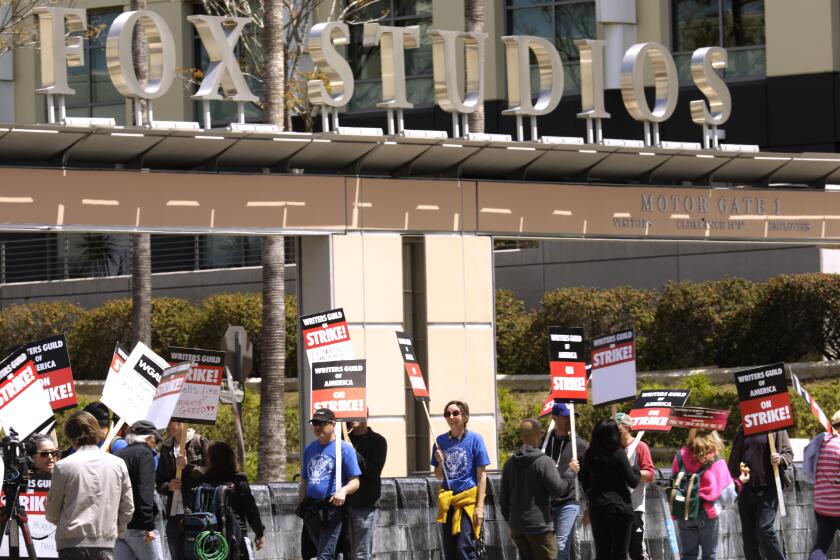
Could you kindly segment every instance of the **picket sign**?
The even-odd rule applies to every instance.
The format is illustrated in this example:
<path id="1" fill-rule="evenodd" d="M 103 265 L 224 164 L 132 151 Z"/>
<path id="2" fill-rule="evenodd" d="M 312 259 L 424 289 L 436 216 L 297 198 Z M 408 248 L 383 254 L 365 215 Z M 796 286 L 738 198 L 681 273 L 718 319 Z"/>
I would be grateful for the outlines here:
<path id="1" fill-rule="evenodd" d="M 833 429 L 830 421 L 816 401 L 804 388 L 796 375 L 791 372 L 791 378 L 793 386 L 796 391 L 805 401 L 808 404 L 811 411 L 828 433 L 833 433 Z"/>
<path id="2" fill-rule="evenodd" d="M 180 454 L 186 456 L 186 452 L 185 448 L 187 439 L 187 426 L 185 423 L 183 426 L 178 440 L 179 450 L 176 456 L 176 473 L 175 478 L 180 481 L 182 477 L 183 467 L 177 464 L 177 459 Z M 179 505 L 183 502 L 182 490 L 176 490 L 171 493 L 173 494 L 170 512 L 170 516 L 175 516 Z"/>
<path id="3" fill-rule="evenodd" d="M 121 418 L 117 423 L 112 425 L 101 447 L 102 451 L 107 453 L 113 440 L 125 424 L 125 420 Z"/>
<path id="4" fill-rule="evenodd" d="M 570 424 L 570 434 L 572 446 L 572 452 L 573 460 L 577 461 L 578 457 L 576 439 L 575 414 L 575 404 L 569 404 L 570 416 L 569 414 Z M 579 500 L 579 491 L 577 473 L 574 480 L 575 501 Z"/>
<path id="5" fill-rule="evenodd" d="M 779 504 L 779 513 L 781 517 L 786 517 L 786 511 L 782 489 L 780 475 L 778 465 L 773 464 L 773 470 L 776 488 Z M 776 450 L 774 438 L 774 433 L 770 432 L 768 435 L 769 448 L 771 456 L 777 452 Z"/>
<path id="6" fill-rule="evenodd" d="M 423 401 L 423 408 L 426 414 L 432 441 L 436 443 L 436 436 L 433 429 L 429 410 L 427 401 Z M 439 461 L 447 488 L 451 491 L 451 486 L 446 468 L 445 461 Z"/>
<path id="7" fill-rule="evenodd" d="M 544 454 L 547 448 L 548 441 L 555 427 L 555 422 L 553 418 L 552 418 L 545 436 L 543 444 L 541 449 Z"/>

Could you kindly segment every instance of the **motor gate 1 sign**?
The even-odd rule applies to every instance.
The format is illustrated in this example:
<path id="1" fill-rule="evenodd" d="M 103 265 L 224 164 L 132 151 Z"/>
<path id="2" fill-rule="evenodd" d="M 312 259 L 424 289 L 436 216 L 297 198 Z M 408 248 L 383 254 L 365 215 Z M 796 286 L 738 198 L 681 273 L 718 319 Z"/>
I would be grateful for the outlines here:
<path id="1" fill-rule="evenodd" d="M 327 408 L 333 411 L 338 421 L 364 420 L 367 416 L 366 391 L 366 359 L 315 363 L 312 367 L 311 414 L 322 408 Z"/>
<path id="2" fill-rule="evenodd" d="M 164 371 L 168 366 L 167 362 L 142 343 L 138 342 L 120 369 L 114 374 L 109 373 L 103 392 L 102 402 L 129 425 L 145 418 L 154 397 Z"/>
<path id="3" fill-rule="evenodd" d="M 571 328 L 549 327 L 549 349 L 550 359 L 551 393 L 554 400 L 559 402 L 578 403 L 587 403 L 586 372 L 582 328 Z"/>
<path id="4" fill-rule="evenodd" d="M 745 435 L 750 435 L 780 430 L 793 426 L 792 408 L 786 382 L 783 362 L 740 371 L 734 374 L 739 397 L 739 406 Z"/>
<path id="5" fill-rule="evenodd" d="M 668 422 L 671 411 L 671 407 L 684 406 L 690 394 L 690 390 L 651 390 L 641 392 L 629 414 L 633 422 L 632 429 L 650 431 L 670 431 L 671 427 Z"/>
<path id="6" fill-rule="evenodd" d="M 429 401 L 429 393 L 419 364 L 416 357 L 411 337 L 406 333 L 397 331 L 396 335 L 398 343 L 404 362 L 404 367 L 410 383 L 413 394 L 416 400 L 421 401 Z"/>
<path id="7" fill-rule="evenodd" d="M 636 394 L 636 370 L 634 333 L 632 329 L 596 338 L 593 342 L 591 356 L 591 367 L 592 405 L 611 404 L 634 398 Z"/>
<path id="8" fill-rule="evenodd" d="M 307 357 L 310 365 L 320 362 L 353 359 L 352 345 L 343 309 L 339 308 L 333 310 L 300 317 L 300 323 L 302 336 Z"/>
<path id="9" fill-rule="evenodd" d="M 77 398 L 67 345 L 64 334 L 62 334 L 27 343 L 18 349 L 25 350 L 34 363 L 37 372 L 42 385 L 48 393 L 52 409 L 56 412 L 77 406 Z"/>
<path id="10" fill-rule="evenodd" d="M 21 441 L 33 434 L 45 428 L 53 421 L 53 412 L 47 393 L 43 388 L 38 377 L 34 363 L 25 351 L 21 350 L 10 355 L 0 362 L 0 423 L 7 435 L 13 427 Z"/>
<path id="11" fill-rule="evenodd" d="M 222 384 L 225 373 L 224 368 L 225 353 L 221 351 L 170 347 L 169 363 L 173 365 L 180 362 L 189 362 L 193 366 L 188 375 L 179 400 L 172 417 L 173 421 L 208 424 L 214 424 L 217 417 Z"/>

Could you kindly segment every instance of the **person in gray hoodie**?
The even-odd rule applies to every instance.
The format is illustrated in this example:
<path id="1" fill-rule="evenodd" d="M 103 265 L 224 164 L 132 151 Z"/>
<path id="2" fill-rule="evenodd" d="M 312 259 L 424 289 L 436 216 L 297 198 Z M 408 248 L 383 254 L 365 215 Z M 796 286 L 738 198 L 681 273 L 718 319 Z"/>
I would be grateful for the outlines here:
<path id="1" fill-rule="evenodd" d="M 542 452 L 539 447 L 543 432 L 542 426 L 537 419 L 526 419 L 521 424 L 519 430 L 523 445 L 504 465 L 501 484 L 500 501 L 502 516 L 508 524 L 510 535 L 519 552 L 520 558 L 524 560 L 556 560 L 557 549 L 551 505 L 552 497 L 566 494 L 574 483 L 574 478 L 579 469 L 578 461 L 570 460 L 569 467 L 563 475 L 559 474 L 553 460 Z"/>

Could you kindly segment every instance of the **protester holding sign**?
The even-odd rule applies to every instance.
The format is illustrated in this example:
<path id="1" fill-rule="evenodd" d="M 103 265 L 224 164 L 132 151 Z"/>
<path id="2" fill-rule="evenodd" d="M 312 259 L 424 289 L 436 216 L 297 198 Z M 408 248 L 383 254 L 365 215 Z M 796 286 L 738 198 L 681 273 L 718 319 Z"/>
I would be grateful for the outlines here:
<path id="1" fill-rule="evenodd" d="M 621 439 L 621 445 L 625 452 L 632 467 L 640 472 L 640 483 L 631 491 L 631 502 L 633 509 L 633 519 L 631 525 L 631 533 L 629 555 L 631 560 L 643 560 L 648 558 L 644 540 L 645 515 L 645 500 L 646 484 L 654 480 L 655 468 L 648 445 L 640 439 L 635 438 L 632 433 L 633 419 L 627 413 L 617 413 L 616 418 Z"/>
<path id="2" fill-rule="evenodd" d="M 79 411 L 72 414 L 64 424 L 64 433 L 77 451 L 71 456 L 62 460 L 56 465 L 47 499 L 45 512 L 47 520 L 58 527 L 55 538 L 60 558 L 70 560 L 106 558 L 111 555 L 118 535 L 124 532 L 134 512 L 131 484 L 125 463 L 120 459 L 109 454 L 103 454 L 97 446 L 99 438 L 99 427 L 95 419 L 87 412 Z M 90 507 L 95 500 L 96 507 Z"/>
<path id="3" fill-rule="evenodd" d="M 182 434 L 186 427 L 182 422 L 171 421 L 166 430 L 169 437 L 165 440 L 160 449 L 159 462 L 156 472 L 156 482 L 158 490 L 165 499 L 166 530 L 167 542 L 172 560 L 177 560 L 183 557 L 183 530 L 181 525 L 184 515 L 183 500 L 179 500 L 179 506 L 173 513 L 172 502 L 175 492 L 181 490 L 182 481 L 176 478 L 176 472 L 179 464 L 182 470 L 189 464 L 195 467 L 204 467 L 208 440 L 195 432 L 191 434 Z M 181 450 L 179 442 L 185 440 L 185 450 Z"/>
<path id="4" fill-rule="evenodd" d="M 774 481 L 773 464 L 784 472 L 789 468 L 793 461 L 793 453 L 786 430 L 779 431 L 772 435 L 777 452 L 771 453 L 767 433 L 744 436 L 743 428 L 739 427 L 734 439 L 729 461 L 729 471 L 734 478 L 740 475 L 742 461 L 750 471 L 750 480 L 744 487 L 738 500 L 738 509 L 740 517 L 744 552 L 746 560 L 761 560 L 760 547 L 764 550 L 766 560 L 784 560 L 786 557 L 778 535 L 774 527 L 779 499 Z M 787 477 L 782 476 L 782 485 L 787 486 Z"/>
<path id="5" fill-rule="evenodd" d="M 828 433 L 824 433 L 819 436 L 818 449 L 815 468 L 814 493 L 814 499 L 816 522 L 816 537 L 808 560 L 825 560 L 829 549 L 834 539 L 835 533 L 840 527 L 840 485 L 837 480 L 840 476 L 840 437 L 835 430 L 840 429 L 840 411 L 836 411 L 831 420 L 833 430 Z"/>
<path id="6" fill-rule="evenodd" d="M 633 515 L 630 490 L 640 483 L 639 469 L 632 467 L 621 444 L 618 427 L 614 419 L 607 419 L 599 422 L 593 429 L 590 445 L 582 461 L 579 477 L 589 501 L 589 516 L 598 560 L 626 560 L 629 548 Z"/>
<path id="7" fill-rule="evenodd" d="M 469 408 L 465 402 L 454 400 L 444 406 L 444 417 L 450 429 L 447 433 L 438 436 L 433 447 L 431 463 L 437 478 L 443 482 L 438 495 L 438 513 L 436 521 L 444 525 L 443 552 L 447 560 L 465 560 L 475 558 L 475 540 L 479 537 L 484 517 L 484 501 L 487 481 L 486 468 L 490 461 L 483 439 L 479 434 L 468 430 Z"/>
<path id="8" fill-rule="evenodd" d="M 682 496 L 682 511 L 674 511 L 673 505 L 679 501 L 671 500 L 672 512 L 678 523 L 682 547 L 682 560 L 697 560 L 701 549 L 703 559 L 715 559 L 719 529 L 719 516 L 724 506 L 734 503 L 738 492 L 749 480 L 750 474 L 746 468 L 741 469 L 737 478 L 732 477 L 722 456 L 724 444 L 717 432 L 712 431 L 690 439 L 688 445 L 681 448 L 675 457 L 672 468 L 674 481 L 687 481 L 688 496 Z M 698 506 L 695 510 L 688 506 L 694 502 Z"/>
<path id="9" fill-rule="evenodd" d="M 580 503 L 575 493 L 575 485 L 571 484 L 567 487 L 565 492 L 554 496 L 552 507 L 557 550 L 557 560 L 569 560 L 573 542 L 575 526 L 580 509 Z M 551 411 L 554 427 L 545 445 L 545 452 L 553 460 L 559 475 L 566 475 L 573 458 L 570 428 L 571 409 L 564 403 L 555 403 Z M 586 452 L 588 446 L 585 440 L 576 434 L 577 456 L 582 457 Z"/>
<path id="10" fill-rule="evenodd" d="M 345 503 L 348 495 L 355 493 L 359 487 L 359 477 L 361 473 L 354 450 L 348 442 L 341 442 L 341 465 L 343 486 L 336 488 L 336 414 L 328 408 L 319 408 L 313 415 L 310 421 L 317 439 L 306 446 L 303 457 L 301 479 L 299 489 L 299 514 L 303 519 L 305 529 L 316 546 L 318 559 L 331 560 L 338 557 L 338 543 L 346 515 Z"/>

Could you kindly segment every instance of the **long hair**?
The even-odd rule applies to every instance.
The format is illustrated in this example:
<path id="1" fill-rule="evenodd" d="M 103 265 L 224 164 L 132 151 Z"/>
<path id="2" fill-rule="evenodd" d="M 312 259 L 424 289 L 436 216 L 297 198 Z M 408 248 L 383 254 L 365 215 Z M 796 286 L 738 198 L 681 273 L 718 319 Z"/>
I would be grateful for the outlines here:
<path id="1" fill-rule="evenodd" d="M 89 413 L 84 411 L 77 411 L 70 416 L 64 424 L 63 430 L 65 435 L 75 447 L 80 447 L 86 445 L 96 445 L 99 443 L 100 431 L 100 427 L 95 417 Z"/>
<path id="2" fill-rule="evenodd" d="M 596 464 L 604 461 L 613 455 L 620 447 L 620 436 L 617 424 L 612 418 L 601 420 L 593 429 L 590 444 L 586 452 L 585 457 L 589 464 Z"/>
<path id="3" fill-rule="evenodd" d="M 706 463 L 709 453 L 714 452 L 716 456 L 722 455 L 724 448 L 724 444 L 717 431 L 713 431 L 708 433 L 696 436 L 693 441 L 689 443 L 689 448 L 696 461 L 702 464 Z"/>
<path id="4" fill-rule="evenodd" d="M 204 474 L 211 478 L 224 478 L 231 477 L 239 472 L 240 468 L 237 462 L 236 455 L 232 447 L 227 443 L 223 441 L 211 441 L 207 449 L 206 461 L 206 465 L 203 469 Z"/>

